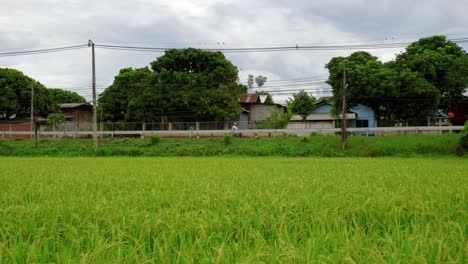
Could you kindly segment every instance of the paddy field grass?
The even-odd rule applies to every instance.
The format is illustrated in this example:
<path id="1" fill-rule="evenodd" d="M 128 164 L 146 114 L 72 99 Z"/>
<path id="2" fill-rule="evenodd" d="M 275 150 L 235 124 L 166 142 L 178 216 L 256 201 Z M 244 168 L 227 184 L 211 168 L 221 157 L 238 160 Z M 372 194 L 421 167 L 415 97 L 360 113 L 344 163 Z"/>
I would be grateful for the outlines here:
<path id="1" fill-rule="evenodd" d="M 0 157 L 0 263 L 267 263 L 467 263 L 468 175 L 468 160 L 464 158 L 287 158 L 282 157 L 254 158 L 243 157 L 167 158 L 43 158 Z"/>

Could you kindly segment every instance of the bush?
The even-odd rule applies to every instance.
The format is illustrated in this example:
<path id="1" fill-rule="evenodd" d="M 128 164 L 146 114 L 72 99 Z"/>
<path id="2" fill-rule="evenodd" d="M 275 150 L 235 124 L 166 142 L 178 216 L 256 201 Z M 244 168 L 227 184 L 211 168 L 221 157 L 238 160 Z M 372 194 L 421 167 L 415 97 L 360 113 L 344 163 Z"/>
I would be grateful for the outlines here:
<path id="1" fill-rule="evenodd" d="M 152 135 L 151 134 L 149 138 L 150 144 L 151 145 L 155 145 L 159 143 L 160 141 L 160 136 L 156 134 Z"/>
<path id="2" fill-rule="evenodd" d="M 224 138 L 223 141 L 224 139 L 224 144 L 229 145 L 227 144 L 231 144 L 232 140 L 232 135 L 230 134 L 224 134 Z"/>
<path id="3" fill-rule="evenodd" d="M 256 124 L 258 129 L 282 129 L 286 127 L 289 121 L 293 114 L 290 110 L 289 110 L 285 112 L 279 111 L 273 111 L 269 114 L 271 115 L 264 120 L 266 121 L 258 121 Z"/>

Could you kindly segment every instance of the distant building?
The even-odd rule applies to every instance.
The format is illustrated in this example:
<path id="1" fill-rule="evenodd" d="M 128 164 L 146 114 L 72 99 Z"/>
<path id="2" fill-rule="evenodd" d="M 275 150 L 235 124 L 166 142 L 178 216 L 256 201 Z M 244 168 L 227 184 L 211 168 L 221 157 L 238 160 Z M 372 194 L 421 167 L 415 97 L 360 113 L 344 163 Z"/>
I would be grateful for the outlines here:
<path id="1" fill-rule="evenodd" d="M 295 115 L 291 118 L 287 126 L 288 129 L 322 129 L 337 128 L 339 125 L 339 121 L 329 113 L 333 105 L 329 100 L 322 100 L 317 103 L 317 108 L 307 116 L 305 120 L 300 116 Z M 347 126 L 350 127 L 375 127 L 376 125 L 375 113 L 371 108 L 361 104 L 360 104 L 355 107 L 351 108 L 347 114 L 346 112 Z M 366 132 L 356 132 L 353 134 L 366 134 Z"/>
<path id="2" fill-rule="evenodd" d="M 239 118 L 240 122 L 240 128 L 246 128 L 251 127 L 258 121 L 263 121 L 269 117 L 270 117 L 271 113 L 277 111 L 284 112 L 285 108 L 284 106 L 267 101 L 268 95 L 248 94 L 241 94 L 241 95 L 238 101 L 241 106 L 243 110 Z"/>
<path id="3" fill-rule="evenodd" d="M 66 103 L 62 104 L 59 104 L 60 109 L 63 114 L 65 115 L 67 122 L 68 123 L 80 124 L 85 123 L 92 123 L 93 119 L 93 107 L 91 104 L 87 103 Z"/>

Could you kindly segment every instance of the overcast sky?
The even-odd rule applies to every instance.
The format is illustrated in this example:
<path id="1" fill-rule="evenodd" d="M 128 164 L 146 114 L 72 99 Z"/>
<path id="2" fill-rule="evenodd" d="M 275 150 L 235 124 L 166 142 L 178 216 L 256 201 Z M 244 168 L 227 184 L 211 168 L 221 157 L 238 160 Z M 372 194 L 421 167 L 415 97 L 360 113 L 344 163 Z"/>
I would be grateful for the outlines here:
<path id="1" fill-rule="evenodd" d="M 468 0 L 322 0 L 270 0 L 135 0 L 131 1 L 111 0 L 1 0 L 0 15 L 0 52 L 51 47 L 74 44 L 86 44 L 89 38 L 96 43 L 164 47 L 189 47 L 208 48 L 259 47 L 281 45 L 331 44 L 384 43 L 410 41 L 425 36 L 444 34 L 451 38 L 468 37 Z M 58 53 L 10 57 L 0 57 L 0 67 L 15 68 L 36 79 L 48 87 L 59 87 L 77 91 L 90 99 L 90 89 L 85 88 L 91 84 L 91 54 L 89 49 Z M 240 79 L 245 82 L 248 74 L 265 75 L 271 80 L 283 80 L 309 78 L 324 79 L 328 73 L 323 67 L 332 57 L 347 55 L 353 51 L 291 51 L 293 52 L 227 54 L 228 58 L 240 69 Z M 112 83 L 113 78 L 121 68 L 146 66 L 160 54 L 98 49 L 96 55 L 98 88 L 102 89 Z M 384 61 L 391 60 L 400 49 L 367 50 Z M 297 88 L 323 87 L 323 84 L 315 84 Z"/>

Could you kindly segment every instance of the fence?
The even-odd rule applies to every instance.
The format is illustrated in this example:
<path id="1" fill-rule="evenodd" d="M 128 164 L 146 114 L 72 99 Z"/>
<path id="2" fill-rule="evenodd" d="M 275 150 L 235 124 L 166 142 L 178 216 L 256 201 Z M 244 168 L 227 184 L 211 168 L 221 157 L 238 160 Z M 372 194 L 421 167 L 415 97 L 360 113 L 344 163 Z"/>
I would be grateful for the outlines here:
<path id="1" fill-rule="evenodd" d="M 113 126 L 114 130 L 105 130 L 106 126 L 101 126 L 97 133 L 100 137 L 106 136 L 111 137 L 144 137 L 153 134 L 157 134 L 164 137 L 212 137 L 221 136 L 227 133 L 233 133 L 237 135 L 249 137 L 256 136 L 296 135 L 325 134 L 336 134 L 342 131 L 338 128 L 319 128 L 297 129 L 258 129 L 254 128 L 240 129 L 226 129 L 203 129 L 195 130 L 196 126 L 188 130 L 147 130 L 145 125 L 140 123 L 140 129 L 134 129 L 130 130 L 118 129 L 123 127 Z M 387 127 L 365 128 L 347 128 L 349 134 L 368 136 L 377 135 L 396 135 L 419 134 L 437 133 L 457 131 L 463 130 L 464 126 L 416 126 L 412 127 Z M 68 137 L 72 138 L 83 137 L 92 137 L 93 131 L 89 129 L 85 130 L 74 129 L 69 131 L 66 126 L 57 127 L 54 129 L 48 126 L 41 128 L 38 132 L 38 137 Z M 0 131 L 1 138 L 12 137 L 33 137 L 32 131 L 17 131 L 11 130 L 9 131 Z M 136 126 L 131 128 L 137 128 Z"/>

